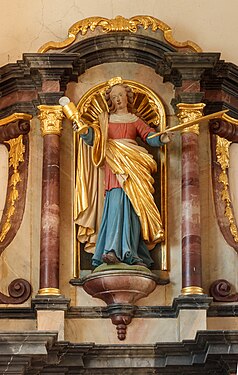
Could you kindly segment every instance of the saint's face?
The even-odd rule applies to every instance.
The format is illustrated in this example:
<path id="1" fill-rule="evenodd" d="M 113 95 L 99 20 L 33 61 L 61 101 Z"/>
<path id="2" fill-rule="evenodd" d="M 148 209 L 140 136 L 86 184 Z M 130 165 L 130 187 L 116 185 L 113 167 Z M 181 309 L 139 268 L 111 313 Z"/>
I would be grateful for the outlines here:
<path id="1" fill-rule="evenodd" d="M 110 95 L 111 100 L 115 107 L 115 112 L 118 113 L 126 113 L 128 112 L 127 107 L 127 96 L 126 91 L 124 87 L 119 85 L 117 85 L 113 87 L 111 92 Z"/>

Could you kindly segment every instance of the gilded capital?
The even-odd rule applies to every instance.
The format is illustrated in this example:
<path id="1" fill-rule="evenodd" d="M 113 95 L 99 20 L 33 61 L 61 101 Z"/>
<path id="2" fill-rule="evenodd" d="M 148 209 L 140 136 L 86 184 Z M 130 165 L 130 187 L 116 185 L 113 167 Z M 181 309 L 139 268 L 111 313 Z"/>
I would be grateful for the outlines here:
<path id="1" fill-rule="evenodd" d="M 176 105 L 178 106 L 179 112 L 177 116 L 178 117 L 181 124 L 191 121 L 195 120 L 198 118 L 202 117 L 203 113 L 203 109 L 206 105 L 203 103 L 190 104 L 184 103 L 180 103 Z M 195 134 L 199 135 L 199 124 L 196 124 L 184 129 L 183 129 L 182 133 L 195 133 Z"/>
<path id="2" fill-rule="evenodd" d="M 61 135 L 62 125 L 62 120 L 64 116 L 63 113 L 62 106 L 58 105 L 51 106 L 47 105 L 41 105 L 37 107 L 40 111 L 39 118 L 41 122 L 41 128 L 42 134 L 43 136 L 51 134 L 60 135 Z"/>

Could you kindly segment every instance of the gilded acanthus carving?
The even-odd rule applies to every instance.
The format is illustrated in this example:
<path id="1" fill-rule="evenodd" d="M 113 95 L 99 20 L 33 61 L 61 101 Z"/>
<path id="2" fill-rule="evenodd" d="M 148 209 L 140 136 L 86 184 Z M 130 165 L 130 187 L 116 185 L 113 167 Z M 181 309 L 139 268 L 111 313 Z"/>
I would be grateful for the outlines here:
<path id="1" fill-rule="evenodd" d="M 203 109 L 206 105 L 203 103 L 189 104 L 183 103 L 178 103 L 177 106 L 179 110 L 178 117 L 180 121 L 180 123 L 182 123 L 186 124 L 186 123 L 197 119 L 201 117 L 202 117 Z M 182 130 L 182 133 L 186 133 L 190 132 L 199 135 L 199 126 L 198 124 L 194 124 L 194 125 L 186 127 L 186 128 Z"/>
<path id="2" fill-rule="evenodd" d="M 210 120 L 211 141 L 212 151 L 213 166 L 212 170 L 213 180 L 215 206 L 219 225 L 222 232 L 227 242 L 238 252 L 238 233 L 237 224 L 234 216 L 230 191 L 228 173 L 230 162 L 230 154 L 229 150 L 232 142 L 238 142 L 238 120 L 232 118 L 226 114 L 224 114 L 221 119 Z"/>
<path id="3" fill-rule="evenodd" d="M 28 135 L 30 128 L 30 120 L 33 116 L 23 113 L 17 113 L 0 120 L 0 143 L 1 143 L 7 146 L 9 157 L 9 164 L 8 162 L 9 172 L 8 185 L 5 205 L 0 225 L 0 255 L 13 239 L 19 228 L 22 220 L 25 205 L 26 193 L 26 188 L 28 172 L 28 160 L 29 156 Z M 0 292 L 0 303 L 5 304 L 20 304 L 25 302 L 31 295 L 31 286 L 28 281 L 21 279 L 15 279 L 10 284 L 8 288 L 9 296 L 6 295 Z"/>
<path id="4" fill-rule="evenodd" d="M 186 48 L 191 50 L 195 52 L 202 52 L 201 48 L 198 45 L 191 41 L 179 42 L 174 39 L 172 35 L 172 30 L 168 25 L 156 18 L 151 16 L 142 15 L 138 15 L 127 19 L 121 16 L 118 16 L 113 19 L 104 18 L 100 17 L 90 17 L 79 21 L 72 25 L 68 31 L 68 38 L 61 42 L 56 42 L 50 41 L 39 48 L 38 53 L 44 53 L 52 49 L 62 49 L 72 44 L 76 39 L 76 37 L 80 32 L 82 36 L 86 34 L 90 30 L 92 33 L 99 26 L 104 33 L 112 32 L 127 31 L 134 33 L 136 33 L 140 27 L 144 28 L 145 30 L 149 28 L 154 32 L 158 30 L 162 31 L 165 39 L 168 43 L 177 48 Z"/>
<path id="5" fill-rule="evenodd" d="M 28 172 L 29 147 L 28 144 L 28 133 L 30 129 L 30 125 L 29 121 L 32 116 L 18 113 L 19 114 L 14 114 L 4 119 L 0 120 L 0 143 L 5 144 L 9 152 L 9 161 L 8 184 L 5 205 L 0 225 L 0 255 L 12 240 L 20 226 L 22 219 L 25 205 L 26 193 L 26 188 Z M 10 122 L 14 120 L 17 122 Z"/>
<path id="6" fill-rule="evenodd" d="M 64 116 L 62 111 L 62 107 L 57 105 L 53 106 L 45 105 L 41 105 L 37 107 L 40 111 L 39 117 L 41 121 L 41 131 L 43 136 L 51 134 L 60 135 L 61 135 L 62 125 L 62 120 Z"/>
<path id="7" fill-rule="evenodd" d="M 219 176 L 218 180 L 223 186 L 221 194 L 221 198 L 225 203 L 225 215 L 228 219 L 231 233 L 234 239 L 234 241 L 238 243 L 238 233 L 236 224 L 232 208 L 230 195 L 229 188 L 229 182 L 228 178 L 227 171 L 229 167 L 229 149 L 231 142 L 230 142 L 224 138 L 217 136 L 216 151 L 217 161 L 221 167 L 221 172 Z"/>
<path id="8" fill-rule="evenodd" d="M 9 140 L 7 143 L 10 145 L 9 158 L 9 168 L 12 167 L 13 169 L 13 173 L 10 179 L 10 191 L 8 201 L 8 208 L 6 214 L 6 220 L 4 224 L 0 233 L 0 243 L 4 240 L 11 227 L 11 219 L 14 214 L 15 210 L 15 203 L 19 196 L 19 192 L 17 186 L 20 181 L 20 175 L 18 169 L 20 163 L 24 161 L 25 147 L 23 143 L 23 137 L 21 134 L 18 138 Z"/>

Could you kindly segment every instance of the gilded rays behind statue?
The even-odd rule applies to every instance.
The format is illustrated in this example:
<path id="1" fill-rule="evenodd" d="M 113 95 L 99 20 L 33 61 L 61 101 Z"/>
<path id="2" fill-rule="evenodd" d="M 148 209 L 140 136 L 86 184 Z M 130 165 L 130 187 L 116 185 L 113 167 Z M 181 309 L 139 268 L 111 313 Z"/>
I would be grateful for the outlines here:
<path id="1" fill-rule="evenodd" d="M 126 263 L 128 265 L 138 265 L 150 268 L 154 263 L 149 251 L 159 243 L 163 243 L 162 250 L 160 269 L 167 270 L 166 237 L 166 172 L 166 147 L 162 147 L 171 140 L 167 133 L 150 140 L 149 136 L 157 130 L 164 130 L 166 126 L 165 110 L 161 100 L 154 92 L 147 87 L 137 82 L 116 77 L 94 87 L 83 96 L 77 106 L 79 116 L 73 126 L 75 133 L 75 190 L 74 213 L 76 241 L 84 245 L 84 251 L 93 253 L 92 262 L 93 266 L 98 266 L 103 263 L 110 264 Z M 149 150 L 159 148 L 160 170 L 160 194 L 161 203 L 157 206 L 154 199 L 154 175 L 157 170 L 157 163 Z"/>

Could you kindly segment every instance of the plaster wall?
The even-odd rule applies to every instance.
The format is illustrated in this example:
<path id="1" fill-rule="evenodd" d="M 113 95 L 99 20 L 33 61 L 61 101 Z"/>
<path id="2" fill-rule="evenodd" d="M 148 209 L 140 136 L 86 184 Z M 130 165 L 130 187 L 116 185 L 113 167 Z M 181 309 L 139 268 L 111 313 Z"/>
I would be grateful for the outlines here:
<path id="1" fill-rule="evenodd" d="M 33 0 L 12 0 L 10 4 L 8 0 L 1 0 L 1 9 L 0 16 L 1 26 L 0 43 L 1 47 L 0 56 L 0 66 L 21 58 L 23 52 L 36 52 L 41 45 L 51 40 L 60 41 L 66 39 L 68 28 L 76 22 L 87 17 L 98 16 L 112 18 L 121 15 L 128 18 L 137 15 L 152 15 L 169 25 L 173 30 L 175 39 L 179 41 L 191 40 L 198 44 L 205 52 L 222 52 L 222 59 L 238 64 L 238 53 L 236 37 L 238 33 L 237 14 L 238 5 L 236 0 L 225 1 L 221 0 L 179 0 L 146 0 L 133 0 L 129 1 L 125 0 L 80 0 L 76 1 L 72 0 Z"/>

